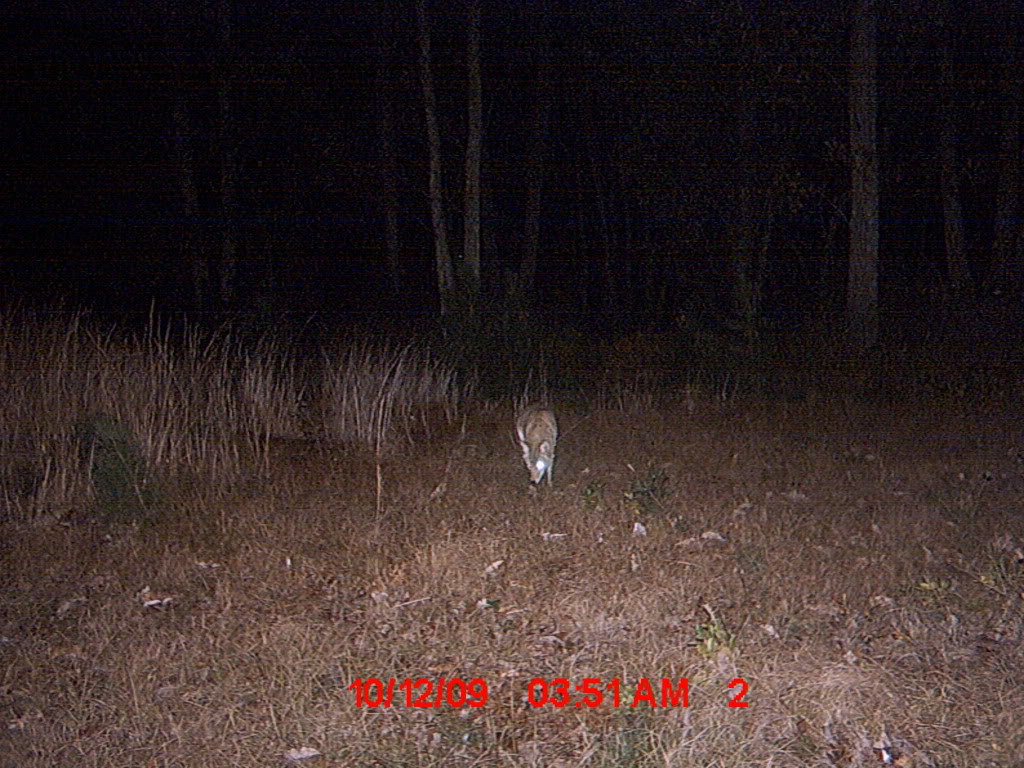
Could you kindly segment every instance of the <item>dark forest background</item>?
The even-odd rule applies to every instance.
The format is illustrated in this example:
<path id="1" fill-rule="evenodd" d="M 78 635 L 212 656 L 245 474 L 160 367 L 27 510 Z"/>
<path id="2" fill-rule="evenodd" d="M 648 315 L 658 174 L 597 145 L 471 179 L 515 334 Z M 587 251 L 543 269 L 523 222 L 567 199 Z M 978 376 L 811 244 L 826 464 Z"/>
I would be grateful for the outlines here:
<path id="1" fill-rule="evenodd" d="M 1020 217 L 1020 4 L 1016 2 L 665 2 L 661 1 L 393 2 L 85 2 L 13 8 L 2 63 L 8 98 L 0 291 L 6 303 L 63 301 L 104 313 L 185 313 L 200 319 L 240 314 L 276 322 L 314 312 L 339 320 L 480 334 L 499 325 L 535 339 L 550 329 L 601 338 L 671 331 L 692 339 L 728 338 L 751 349 L 812 337 L 867 348 L 954 343 L 960 350 L 1016 349 L 1024 270 Z"/>

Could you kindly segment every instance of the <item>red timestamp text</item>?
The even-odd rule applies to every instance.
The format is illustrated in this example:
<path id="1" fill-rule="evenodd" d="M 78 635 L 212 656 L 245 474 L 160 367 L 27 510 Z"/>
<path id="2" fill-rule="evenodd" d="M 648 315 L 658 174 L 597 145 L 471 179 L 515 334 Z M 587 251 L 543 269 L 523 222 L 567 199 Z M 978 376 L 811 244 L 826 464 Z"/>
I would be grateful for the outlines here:
<path id="1" fill-rule="evenodd" d="M 486 681 L 480 678 L 474 678 L 467 681 L 460 678 L 439 677 L 436 681 L 426 677 L 410 678 L 398 681 L 394 678 L 383 679 L 372 677 L 366 679 L 358 678 L 347 687 L 355 693 L 355 706 L 360 707 L 382 707 L 403 706 L 407 708 L 482 707 L 486 705 L 489 691 Z"/>
<path id="2" fill-rule="evenodd" d="M 584 678 L 575 684 L 566 678 L 556 678 L 549 680 L 534 677 L 527 685 L 527 701 L 530 706 L 537 708 L 548 706 L 555 707 L 596 708 L 606 704 L 614 708 L 622 706 L 656 708 L 689 707 L 689 687 L 687 678 L 672 679 L 663 677 L 658 680 L 641 677 L 631 689 L 616 678 L 605 680 L 598 678 Z M 735 708 L 744 708 L 750 705 L 744 700 L 750 688 L 743 678 L 735 678 L 726 686 L 731 693 L 726 705 Z"/>

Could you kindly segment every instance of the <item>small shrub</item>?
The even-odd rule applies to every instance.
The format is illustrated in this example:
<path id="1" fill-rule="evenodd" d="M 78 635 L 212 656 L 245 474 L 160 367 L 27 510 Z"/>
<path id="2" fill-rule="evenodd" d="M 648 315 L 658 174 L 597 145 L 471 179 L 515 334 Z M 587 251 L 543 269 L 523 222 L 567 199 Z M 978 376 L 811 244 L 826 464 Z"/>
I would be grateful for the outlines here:
<path id="1" fill-rule="evenodd" d="M 106 521 L 128 522 L 144 520 L 151 517 L 154 507 L 153 483 L 148 471 L 139 441 L 129 428 L 107 414 L 99 413 L 84 418 L 76 425 L 75 436 L 83 462 L 90 474 L 94 490 L 97 509 Z"/>
<path id="2" fill-rule="evenodd" d="M 649 514 L 655 511 L 665 499 L 671 495 L 668 476 L 663 468 L 651 468 L 642 476 L 636 477 L 631 483 L 628 491 L 623 492 L 626 499 L 640 514 Z"/>

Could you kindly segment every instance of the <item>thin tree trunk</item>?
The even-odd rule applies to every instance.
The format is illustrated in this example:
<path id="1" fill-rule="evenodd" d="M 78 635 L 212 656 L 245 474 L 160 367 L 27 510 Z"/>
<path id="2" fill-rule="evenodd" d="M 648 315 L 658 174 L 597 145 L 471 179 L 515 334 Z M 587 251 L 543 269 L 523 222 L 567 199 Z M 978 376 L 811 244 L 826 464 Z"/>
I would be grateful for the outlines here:
<path id="1" fill-rule="evenodd" d="M 179 185 L 182 197 L 184 221 L 181 247 L 189 265 L 192 293 L 192 303 L 194 311 L 201 312 L 207 308 L 210 276 L 204 242 L 198 242 L 192 234 L 194 223 L 198 220 L 199 206 L 198 193 L 195 178 L 195 160 L 190 140 L 191 134 L 185 97 L 180 95 L 171 111 L 174 125 L 174 144 L 179 177 Z"/>
<path id="2" fill-rule="evenodd" d="M 950 292 L 954 298 L 962 296 L 969 288 L 969 275 L 966 263 L 962 209 L 959 191 L 959 178 L 956 148 L 956 111 L 952 81 L 952 54 L 950 50 L 951 40 L 947 38 L 943 53 L 942 66 L 943 101 L 940 117 L 940 157 L 941 191 L 944 220 L 944 232 L 946 259 L 946 268 Z"/>
<path id="3" fill-rule="evenodd" d="M 755 79 L 745 84 L 739 84 L 736 95 L 735 138 L 732 150 L 733 162 L 728 184 L 730 188 L 730 218 L 727 228 L 730 243 L 732 308 L 745 349 L 751 360 L 756 360 L 763 347 L 763 306 L 767 267 L 779 178 L 783 172 L 782 163 L 772 148 L 777 145 L 778 137 L 764 127 L 765 115 L 771 116 L 773 110 L 770 100 L 765 98 L 763 86 Z M 741 32 L 738 65 L 754 67 L 754 71 L 766 68 L 771 58 L 765 48 L 764 37 L 756 32 L 754 28 Z M 750 65 L 740 63 L 745 59 Z"/>
<path id="4" fill-rule="evenodd" d="M 767 192 L 763 190 L 770 171 L 766 160 L 755 160 L 762 151 L 754 137 L 757 130 L 755 111 L 762 98 L 755 92 L 749 91 L 741 96 L 737 119 L 736 158 L 745 158 L 738 166 L 733 177 L 733 202 L 729 229 L 731 252 L 733 310 L 737 317 L 748 352 L 753 353 L 759 345 L 761 309 L 764 277 L 763 252 L 761 246 L 762 235 L 768 230 L 765 221 L 768 207 Z"/>
<path id="5" fill-rule="evenodd" d="M 1003 107 L 1000 128 L 1000 158 L 999 185 L 997 190 L 993 250 L 993 264 L 990 282 L 992 288 L 1020 293 L 1024 279 L 1024 259 L 1021 227 L 1019 223 L 1021 170 L 1020 155 L 1020 128 L 1021 100 L 1024 96 L 1024 82 L 1020 71 L 1019 36 L 1020 10 L 1016 3 L 1011 3 L 1008 13 L 1010 19 L 1003 43 L 1002 103 Z"/>
<path id="6" fill-rule="evenodd" d="M 584 191 L 586 187 L 585 173 L 580 163 L 576 163 L 574 192 L 575 206 L 575 237 L 573 241 L 575 252 L 575 262 L 583 265 L 585 279 L 574 281 L 579 296 L 578 305 L 584 307 L 586 312 L 594 313 L 600 308 L 593 294 L 596 278 L 590 247 L 590 232 L 587 226 L 588 217 L 584 213 L 588 206 L 584 198 Z"/>
<path id="7" fill-rule="evenodd" d="M 732 230 L 733 304 L 737 317 L 740 322 L 745 343 L 752 353 L 759 343 L 764 273 L 765 250 L 764 237 L 770 238 L 770 226 L 764 221 L 768 204 L 765 199 L 766 193 L 756 187 L 753 173 L 748 173 L 746 182 L 736 193 Z"/>
<path id="8" fill-rule="evenodd" d="M 542 34 L 536 72 L 536 86 L 531 123 L 531 139 L 530 154 L 527 161 L 527 182 L 528 186 L 525 213 L 524 249 L 521 265 L 519 285 L 524 297 L 534 296 L 537 263 L 540 239 L 540 229 L 545 173 L 546 145 L 549 105 L 548 83 L 550 56 L 550 39 L 547 32 L 545 15 L 545 30 Z"/>
<path id="9" fill-rule="evenodd" d="M 431 41 L 426 16 L 425 0 L 417 0 L 418 33 L 420 50 L 420 72 L 424 101 L 429 153 L 429 194 L 435 249 L 435 261 L 439 295 L 439 305 L 442 316 L 448 313 L 454 288 L 454 280 L 447 234 L 447 227 L 444 212 L 441 152 L 440 140 L 436 114 L 437 109 L 432 77 L 430 58 Z"/>
<path id="10" fill-rule="evenodd" d="M 608 148 L 603 143 L 599 149 L 596 139 L 579 143 L 580 150 L 588 155 L 585 159 L 580 157 L 580 163 L 585 163 L 590 176 L 589 183 L 580 188 L 590 195 L 590 199 L 582 201 L 581 212 L 585 212 L 584 221 L 596 221 L 598 241 L 593 244 L 600 249 L 601 269 L 600 310 L 609 316 L 622 309 L 620 299 L 612 232 L 609 217 L 610 201 L 605 184 L 603 180 L 598 155 L 600 150 L 602 160 L 607 162 Z M 588 125 L 600 125 L 604 118 L 597 103 L 597 95 L 592 84 L 600 75 L 596 55 L 587 49 L 584 53 L 585 60 L 584 79 L 578 92 L 579 117 Z"/>
<path id="11" fill-rule="evenodd" d="M 607 211 L 608 204 L 601 180 L 596 154 L 593 147 L 589 147 L 589 167 L 591 179 L 590 188 L 597 215 L 598 234 L 600 238 L 599 246 L 601 251 L 603 287 L 602 310 L 609 315 L 619 307 L 611 231 Z"/>
<path id="12" fill-rule="evenodd" d="M 400 257 L 401 248 L 399 231 L 398 202 L 395 186 L 395 176 L 397 172 L 397 163 L 392 140 L 393 128 L 391 121 L 390 107 L 386 107 L 381 115 L 382 186 L 382 190 L 385 224 L 385 251 L 392 297 L 399 298 L 402 294 L 401 262 Z"/>
<path id="13" fill-rule="evenodd" d="M 218 6 L 221 46 L 218 79 L 218 88 L 221 176 L 220 183 L 222 223 L 222 233 L 219 272 L 219 292 L 222 307 L 229 307 L 234 303 L 237 263 L 237 183 L 236 148 L 232 112 L 232 68 L 235 63 L 233 48 L 230 0 L 220 0 Z"/>
<path id="14" fill-rule="evenodd" d="M 482 109 L 480 51 L 480 0 L 473 0 L 470 10 L 467 51 L 469 79 L 468 86 L 468 117 L 465 165 L 464 234 L 464 249 L 465 272 L 463 287 L 470 310 L 475 307 L 479 292 L 481 279 L 480 238 L 482 127 Z"/>
<path id="15" fill-rule="evenodd" d="M 874 0 L 856 0 L 851 37 L 850 86 L 851 206 L 849 269 L 847 292 L 847 312 L 848 338 L 854 348 L 865 349 L 873 345 L 878 339 L 878 231 L 879 202 L 876 123 L 877 117 L 877 55 L 876 46 L 877 24 Z"/>
<path id="16" fill-rule="evenodd" d="M 192 310 L 202 312 L 208 308 L 210 275 L 205 236 L 198 234 L 199 198 L 196 180 L 196 165 L 186 85 L 189 76 L 182 69 L 184 65 L 179 58 L 174 58 L 173 74 L 176 93 L 171 113 L 174 158 L 177 169 L 183 219 L 179 245 L 183 259 L 187 261 L 191 292 Z M 173 57 L 171 52 L 183 50 L 183 41 L 174 37 L 175 31 L 181 29 L 176 4 L 164 1 L 161 10 L 167 22 L 164 32 L 164 46 L 167 53 Z"/>
<path id="17" fill-rule="evenodd" d="M 385 28 L 378 40 L 378 66 L 377 79 L 378 133 L 380 145 L 381 179 L 381 193 L 385 230 L 385 255 L 392 297 L 398 300 L 402 294 L 399 227 L 398 222 L 398 203 L 395 181 L 397 173 L 397 162 L 393 139 L 394 133 L 391 91 L 388 75 L 393 60 L 387 40 L 391 31 Z"/>

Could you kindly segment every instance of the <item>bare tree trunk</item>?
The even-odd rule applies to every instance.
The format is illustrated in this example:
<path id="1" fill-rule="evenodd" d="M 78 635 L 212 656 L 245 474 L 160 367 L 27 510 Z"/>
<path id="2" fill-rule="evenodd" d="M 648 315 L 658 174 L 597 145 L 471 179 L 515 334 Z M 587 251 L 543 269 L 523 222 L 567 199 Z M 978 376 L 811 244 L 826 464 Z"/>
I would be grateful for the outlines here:
<path id="1" fill-rule="evenodd" d="M 959 190 L 959 176 L 956 149 L 956 107 L 954 103 L 955 94 L 952 82 L 952 54 L 950 48 L 952 40 L 947 37 L 943 53 L 942 65 L 943 102 L 940 114 L 940 161 L 941 191 L 944 220 L 944 233 L 946 257 L 946 268 L 950 292 L 953 297 L 961 297 L 969 287 L 969 276 L 965 254 L 963 216 Z"/>
<path id="2" fill-rule="evenodd" d="M 575 251 L 574 255 L 576 263 L 583 265 L 584 273 L 584 279 L 575 281 L 578 297 L 577 304 L 585 308 L 588 313 L 595 313 L 598 309 L 598 303 L 593 294 L 593 288 L 596 284 L 596 272 L 590 252 L 590 233 L 587 226 L 587 217 L 584 212 L 589 205 L 583 196 L 587 185 L 583 168 L 579 162 L 575 167 L 575 183 L 574 187 L 575 213 L 575 237 L 573 241 Z"/>
<path id="3" fill-rule="evenodd" d="M 399 228 L 398 223 L 398 203 L 395 181 L 397 170 L 397 162 L 393 138 L 394 132 L 391 93 L 388 75 L 392 61 L 387 40 L 390 30 L 385 30 L 380 36 L 378 42 L 379 53 L 377 79 L 378 134 L 380 143 L 381 179 L 381 192 L 385 229 L 385 255 L 392 296 L 397 300 L 402 294 L 402 289 Z"/>
<path id="4" fill-rule="evenodd" d="M 1019 293 L 1024 285 L 1024 258 L 1021 226 L 1019 221 L 1021 172 L 1020 161 L 1020 128 L 1021 100 L 1024 96 L 1024 82 L 1020 70 L 1019 34 L 1020 10 L 1017 3 L 1011 3 L 1008 13 L 1011 21 L 1006 30 L 1003 45 L 1002 99 L 1003 109 L 1000 128 L 1000 168 L 994 229 L 993 258 L 990 282 L 992 288 Z"/>
<path id="5" fill-rule="evenodd" d="M 382 177 L 382 191 L 385 220 L 385 250 L 390 284 L 393 297 L 397 298 L 402 295 L 401 260 L 400 255 L 401 249 L 398 220 L 398 201 L 395 186 L 395 176 L 397 172 L 397 163 L 392 139 L 393 131 L 389 105 L 381 114 L 381 125 Z"/>
<path id="6" fill-rule="evenodd" d="M 475 307 L 480 289 L 481 272 L 480 253 L 480 238 L 482 126 L 482 108 L 480 54 L 480 0 L 473 0 L 470 10 L 467 51 L 469 77 L 468 88 L 468 117 L 465 168 L 464 229 L 464 245 L 463 252 L 465 264 L 464 282 L 461 286 L 471 310 Z"/>
<path id="7" fill-rule="evenodd" d="M 542 108 L 535 104 L 534 123 L 534 138 L 530 156 L 528 160 L 527 177 L 528 186 L 525 213 L 525 227 L 523 252 L 518 283 L 524 296 L 532 296 L 534 291 L 540 238 L 540 224 L 544 177 L 543 138 L 539 137 L 540 128 L 537 123 L 544 119 L 536 113 Z"/>
<path id="8" fill-rule="evenodd" d="M 210 278 L 206 238 L 196 233 L 199 211 L 199 198 L 196 180 L 196 164 L 186 86 L 188 78 L 179 61 L 175 60 L 176 65 L 173 70 L 176 93 L 171 113 L 173 136 L 173 148 L 181 200 L 183 220 L 179 245 L 183 259 L 187 262 L 190 282 L 192 309 L 198 313 L 208 309 Z M 164 47 L 168 53 L 182 49 L 182 42 L 174 37 L 174 31 L 180 29 L 177 5 L 165 1 L 160 7 L 166 22 L 164 33 Z"/>
<path id="9" fill-rule="evenodd" d="M 197 242 L 192 233 L 194 222 L 198 221 L 199 205 L 198 193 L 195 178 L 195 158 L 190 141 L 191 133 L 187 110 L 187 106 L 184 96 L 179 96 L 173 108 L 174 144 L 183 206 L 184 224 L 181 247 L 189 265 L 192 293 L 192 309 L 198 312 L 204 311 L 208 307 L 210 274 L 204 242 Z"/>
<path id="10" fill-rule="evenodd" d="M 756 159 L 762 153 L 754 136 L 758 130 L 755 112 L 762 99 L 756 92 L 750 91 L 742 95 L 738 108 L 737 125 L 736 158 L 743 158 L 733 177 L 732 205 L 729 229 L 731 252 L 733 310 L 739 322 L 744 342 L 749 353 L 753 354 L 759 346 L 761 333 L 761 317 L 766 254 L 762 239 L 770 236 L 768 191 L 764 190 L 773 171 L 766 160 Z M 759 49 L 756 55 L 760 58 L 763 54 Z"/>
<path id="11" fill-rule="evenodd" d="M 233 73 L 232 68 L 235 64 L 232 35 L 231 12 L 230 0 L 220 0 L 218 6 L 221 46 L 218 79 L 218 88 L 221 176 L 220 183 L 222 223 L 222 236 L 219 272 L 219 297 L 223 308 L 234 304 L 237 263 L 237 185 L 236 145 L 231 107 Z"/>
<path id="12" fill-rule="evenodd" d="M 876 123 L 877 117 L 877 53 L 876 48 L 877 20 L 874 0 L 856 0 L 851 33 L 850 88 L 851 206 L 849 266 L 846 309 L 849 341 L 855 348 L 865 349 L 875 344 L 878 337 L 878 252 L 879 203 Z"/>
<path id="13" fill-rule="evenodd" d="M 601 280 L 603 284 L 600 294 L 600 310 L 609 316 L 622 309 L 619 292 L 618 267 L 615 257 L 615 245 L 609 217 L 612 206 L 606 184 L 603 178 L 598 156 L 599 152 L 597 140 L 593 140 L 580 143 L 581 151 L 586 153 L 586 159 L 580 158 L 580 163 L 585 163 L 590 176 L 589 184 L 582 184 L 580 188 L 590 195 L 590 199 L 581 201 L 581 213 L 585 212 L 582 221 L 596 221 L 597 228 L 595 245 L 600 249 L 601 261 Z M 597 96 L 592 85 L 593 81 L 600 77 L 600 69 L 597 63 L 597 55 L 586 49 L 584 79 L 578 92 L 578 107 L 581 119 L 589 125 L 599 125 L 604 118 L 597 103 Z M 607 161 L 607 145 L 601 145 L 601 160 Z"/>
<path id="14" fill-rule="evenodd" d="M 767 193 L 758 187 L 752 178 L 748 178 L 749 182 L 735 192 L 736 196 L 731 237 L 732 241 L 733 295 L 733 307 L 741 326 L 744 342 L 751 353 L 758 347 L 761 335 L 761 319 L 768 244 L 771 234 L 768 212 L 770 203 L 766 200 Z"/>
<path id="15" fill-rule="evenodd" d="M 435 248 L 435 259 L 441 315 L 448 314 L 454 288 L 454 281 L 444 211 L 441 148 L 436 113 L 437 109 L 432 77 L 430 58 L 431 41 L 426 16 L 425 0 L 417 0 L 418 33 L 420 50 L 420 72 L 424 101 L 430 160 L 429 193 Z"/>
<path id="16" fill-rule="evenodd" d="M 542 34 L 536 72 L 536 86 L 531 123 L 531 139 L 530 154 L 527 161 L 527 197 L 525 205 L 525 221 L 524 246 L 520 272 L 519 286 L 525 298 L 534 294 L 540 237 L 540 228 L 545 172 L 546 145 L 549 105 L 548 85 L 550 54 L 550 39 L 544 18 L 545 30 Z"/>
<path id="17" fill-rule="evenodd" d="M 628 190 L 633 188 L 622 168 L 628 161 L 623 160 L 627 155 L 624 143 L 618 136 L 611 140 L 611 156 L 613 160 L 608 170 L 607 187 L 610 191 L 606 196 L 608 207 L 605 215 L 612 224 L 610 230 L 616 251 L 619 255 L 618 264 L 619 275 L 618 286 L 619 310 L 634 313 L 634 322 L 646 326 L 652 306 L 642 304 L 642 281 L 644 263 L 636 238 L 636 222 L 633 213 L 634 204 L 630 202 Z M 623 259 L 622 254 L 631 254 Z"/>
<path id="18" fill-rule="evenodd" d="M 619 306 L 612 240 L 607 211 L 607 201 L 600 180 L 600 175 L 595 156 L 591 152 L 592 191 L 595 197 L 601 241 L 602 263 L 603 267 L 602 271 L 604 287 L 603 296 L 603 309 L 610 316 Z"/>

